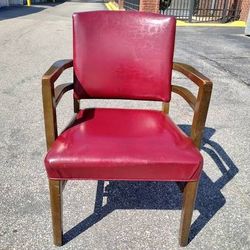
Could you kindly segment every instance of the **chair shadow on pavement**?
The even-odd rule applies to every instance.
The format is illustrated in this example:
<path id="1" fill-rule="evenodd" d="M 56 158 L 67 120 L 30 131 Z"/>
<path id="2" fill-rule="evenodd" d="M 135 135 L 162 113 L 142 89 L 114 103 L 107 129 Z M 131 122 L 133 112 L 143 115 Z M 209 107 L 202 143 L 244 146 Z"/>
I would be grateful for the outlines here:
<path id="1" fill-rule="evenodd" d="M 175 182 L 140 182 L 118 181 L 109 181 L 111 182 L 98 181 L 96 195 L 95 208 L 93 214 L 92 214 L 64 234 L 64 244 L 70 241 L 99 221 L 114 210 L 119 209 L 128 209 L 181 210 L 182 200 L 182 195 L 178 187 Z M 209 177 L 203 170 L 198 191 L 195 209 L 199 211 L 199 215 L 191 225 L 190 238 L 190 242 L 198 234 L 226 202 L 225 198 L 221 192 L 221 190 L 239 171 L 233 162 L 224 150 L 218 143 L 210 139 L 215 132 L 215 129 L 209 128 L 205 128 L 201 150 L 208 154 L 216 165 L 221 173 L 221 177 L 214 182 Z M 185 133 L 189 134 L 190 126 L 186 125 L 178 125 Z M 106 197 L 106 203 L 104 206 L 103 203 L 104 197 Z M 106 182 L 109 184 L 105 186 Z"/>

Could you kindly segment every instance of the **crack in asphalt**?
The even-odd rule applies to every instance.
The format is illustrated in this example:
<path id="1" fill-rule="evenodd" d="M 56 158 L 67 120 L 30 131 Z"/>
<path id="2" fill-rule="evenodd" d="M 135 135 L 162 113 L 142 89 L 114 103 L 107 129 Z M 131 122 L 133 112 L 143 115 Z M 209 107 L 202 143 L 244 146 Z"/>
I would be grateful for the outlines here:
<path id="1" fill-rule="evenodd" d="M 225 67 L 217 61 L 206 56 L 199 53 L 196 54 L 202 59 L 208 60 L 207 61 L 217 65 L 219 69 L 230 74 L 234 80 L 236 80 L 242 83 L 248 87 L 250 87 L 250 83 L 249 83 L 244 80 L 240 78 L 240 76 L 230 70 L 226 67 Z M 236 59 L 249 58 L 249 57 L 235 57 L 232 59 Z M 228 60 L 228 58 L 223 58 L 226 60 Z M 224 59 L 222 58 L 221 58 L 222 60 Z M 217 57 L 216 59 L 218 59 Z"/>

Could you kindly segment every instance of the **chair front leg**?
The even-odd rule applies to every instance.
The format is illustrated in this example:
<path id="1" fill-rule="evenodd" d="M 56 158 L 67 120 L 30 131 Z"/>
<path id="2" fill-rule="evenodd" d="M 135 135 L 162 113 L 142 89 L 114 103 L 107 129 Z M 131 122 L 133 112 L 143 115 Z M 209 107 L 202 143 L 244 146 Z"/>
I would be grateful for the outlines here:
<path id="1" fill-rule="evenodd" d="M 51 204 L 52 222 L 53 230 L 54 244 L 57 246 L 61 246 L 63 243 L 63 232 L 62 213 L 62 198 L 63 181 L 57 180 L 49 180 L 50 198 Z"/>
<path id="2" fill-rule="evenodd" d="M 195 206 L 196 197 L 198 185 L 198 181 L 193 181 L 191 182 L 187 182 L 184 188 L 183 195 L 183 202 L 181 220 L 180 230 L 179 241 L 180 246 L 184 247 L 188 244 L 189 234 L 191 222 L 192 220 L 193 210 Z"/>

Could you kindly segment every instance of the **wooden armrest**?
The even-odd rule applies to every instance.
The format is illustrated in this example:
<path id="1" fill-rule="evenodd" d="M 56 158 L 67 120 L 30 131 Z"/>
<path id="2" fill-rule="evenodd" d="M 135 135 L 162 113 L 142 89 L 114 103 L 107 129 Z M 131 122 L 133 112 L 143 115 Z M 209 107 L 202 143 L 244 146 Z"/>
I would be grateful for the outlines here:
<path id="1" fill-rule="evenodd" d="M 60 60 L 55 62 L 47 71 L 43 76 L 42 80 L 45 81 L 45 80 L 49 80 L 49 81 L 54 83 L 65 69 L 69 68 L 73 66 L 73 60 L 71 59 L 67 59 L 63 60 Z"/>
<path id="2" fill-rule="evenodd" d="M 73 85 L 72 83 L 68 84 L 63 84 L 58 86 L 54 89 L 54 83 L 62 73 L 66 69 L 73 66 L 73 60 L 62 60 L 54 63 L 47 72 L 43 75 L 42 80 L 42 85 L 43 107 L 44 111 L 45 131 L 46 135 L 47 149 L 51 148 L 51 145 L 58 135 L 57 127 L 56 110 L 56 106 L 59 102 L 64 93 L 72 89 Z"/>
<path id="3" fill-rule="evenodd" d="M 177 62 L 174 62 L 173 65 L 173 70 L 177 71 L 183 74 L 184 75 L 192 81 L 197 85 L 200 87 L 204 86 L 205 85 L 212 85 L 212 83 L 209 78 L 208 78 L 191 66 L 189 65 Z"/>
<path id="4" fill-rule="evenodd" d="M 180 95 L 187 101 L 194 111 L 194 114 L 192 124 L 191 133 L 191 137 L 195 145 L 200 148 L 203 132 L 205 125 L 208 110 L 211 96 L 212 88 L 212 83 L 209 79 L 192 67 L 186 64 L 178 63 L 173 63 L 173 69 L 183 74 L 193 82 L 199 87 L 198 96 L 196 97 L 187 89 L 183 87 L 172 85 L 172 91 Z"/>

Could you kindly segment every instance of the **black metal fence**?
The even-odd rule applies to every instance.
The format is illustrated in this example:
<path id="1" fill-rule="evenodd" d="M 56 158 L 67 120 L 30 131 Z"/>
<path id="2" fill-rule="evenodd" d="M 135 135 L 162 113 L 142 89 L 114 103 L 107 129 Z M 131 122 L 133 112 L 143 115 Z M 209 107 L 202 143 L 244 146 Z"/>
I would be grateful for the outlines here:
<path id="1" fill-rule="evenodd" d="M 124 8 L 127 10 L 137 10 L 138 12 L 140 4 L 140 0 L 124 0 Z"/>
<path id="2" fill-rule="evenodd" d="M 231 21 L 238 20 L 240 15 L 242 0 L 160 0 L 160 13 L 175 16 L 177 19 L 184 20 L 191 22 L 209 22 L 213 21 L 218 22 L 226 22 Z"/>

